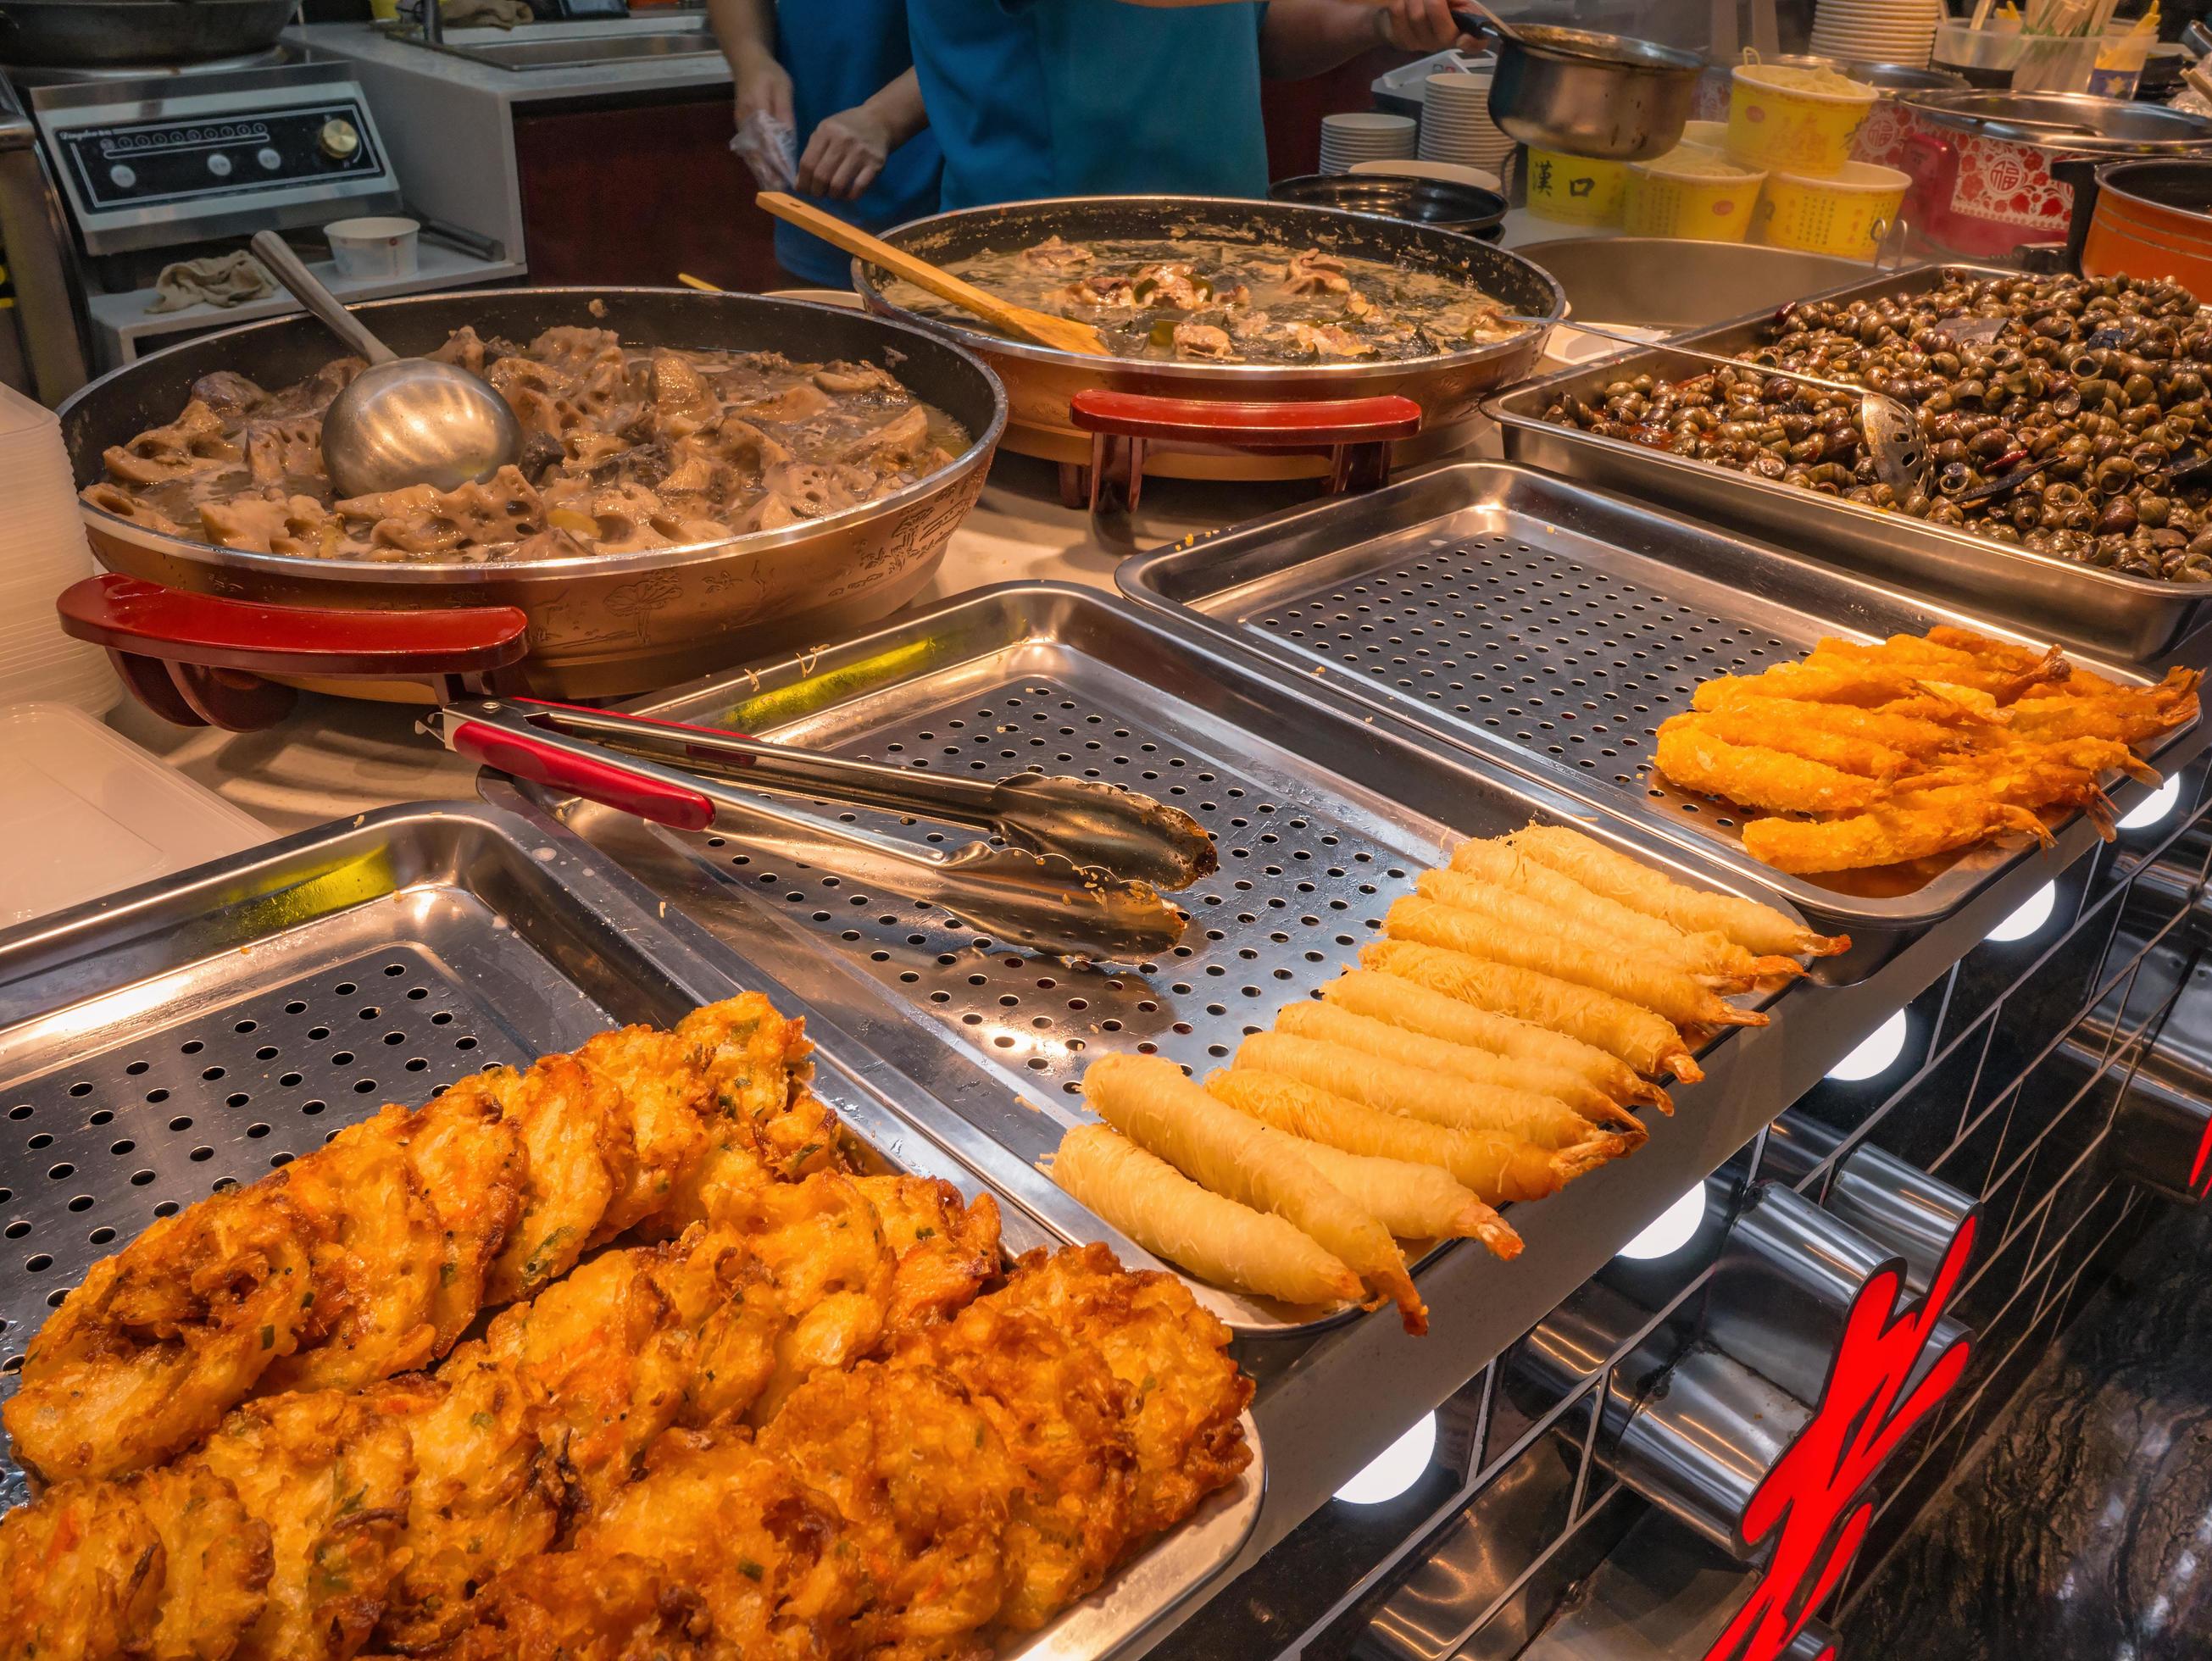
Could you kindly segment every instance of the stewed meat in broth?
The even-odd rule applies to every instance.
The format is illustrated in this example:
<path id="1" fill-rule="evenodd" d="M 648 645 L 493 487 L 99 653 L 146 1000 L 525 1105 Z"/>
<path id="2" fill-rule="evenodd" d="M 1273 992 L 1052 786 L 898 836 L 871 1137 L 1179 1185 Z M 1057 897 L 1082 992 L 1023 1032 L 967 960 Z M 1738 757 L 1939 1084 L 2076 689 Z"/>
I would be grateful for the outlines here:
<path id="1" fill-rule="evenodd" d="M 1420 358 L 1499 340 L 1522 331 L 1499 316 L 1506 308 L 1465 277 L 1323 250 L 1195 235 L 1159 240 L 1108 239 L 1072 243 L 1056 235 L 1013 252 L 987 252 L 944 262 L 944 269 L 1017 304 L 1093 324 L 1114 355 L 1133 358 L 1273 364 Z M 901 280 L 884 284 L 884 297 L 908 311 L 975 323 L 974 317 Z"/>
<path id="2" fill-rule="evenodd" d="M 331 399 L 366 366 L 359 357 L 337 358 L 299 383 L 271 392 L 229 372 L 202 377 L 178 417 L 105 453 L 107 478 L 82 493 L 90 504 L 143 526 L 247 552 L 392 561 L 526 561 L 688 545 L 802 522 L 885 496 L 944 465 L 968 447 L 970 435 L 946 413 L 917 399 L 884 369 L 863 362 L 793 362 L 776 353 L 626 346 L 612 331 L 562 326 L 548 329 L 524 347 L 461 329 L 433 355 L 483 375 L 514 407 L 526 438 L 522 459 L 485 483 L 444 491 L 427 484 L 340 500 L 324 471 L 319 429 Z"/>

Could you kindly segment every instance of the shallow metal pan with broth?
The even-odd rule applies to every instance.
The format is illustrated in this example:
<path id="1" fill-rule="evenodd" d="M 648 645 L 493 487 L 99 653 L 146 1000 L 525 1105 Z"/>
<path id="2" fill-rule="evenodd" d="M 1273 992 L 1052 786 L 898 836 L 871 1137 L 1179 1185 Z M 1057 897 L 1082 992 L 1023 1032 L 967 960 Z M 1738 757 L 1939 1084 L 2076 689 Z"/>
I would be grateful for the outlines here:
<path id="1" fill-rule="evenodd" d="M 750 655 L 830 637 L 885 615 L 918 593 L 936 568 L 951 533 L 974 503 L 1007 417 L 1004 393 L 989 369 L 961 346 L 894 321 L 811 303 L 679 289 L 508 289 L 381 301 L 356 308 L 401 354 L 430 351 L 461 326 L 521 342 L 556 324 L 613 330 L 626 344 L 781 352 L 797 361 L 863 360 L 888 368 L 912 393 L 951 415 L 972 436 L 967 449 L 939 472 L 878 500 L 809 522 L 691 546 L 530 563 L 392 563 L 245 553 L 137 526 L 88 505 L 82 512 L 95 555 L 107 569 L 198 594 L 281 606 L 429 615 L 468 607 L 516 607 L 528 618 L 527 654 L 507 673 L 538 694 L 567 698 L 623 696 L 669 684 Z M 102 451 L 174 417 L 201 375 L 231 369 L 272 389 L 298 380 L 337 355 L 321 325 L 299 315 L 208 335 L 123 367 L 80 391 L 60 408 L 64 438 L 80 488 L 103 478 Z M 421 678 L 331 675 L 313 654 L 301 653 L 295 670 L 259 671 L 274 680 L 387 701 L 428 701 L 436 689 Z"/>
<path id="2" fill-rule="evenodd" d="M 1261 400 L 1290 405 L 1400 393 L 1421 407 L 1422 433 L 1395 447 L 1399 462 L 1439 453 L 1465 441 L 1484 396 L 1531 373 L 1540 354 L 1543 331 L 1437 356 L 1382 362 L 1266 364 L 1164 362 L 1086 356 L 991 334 L 969 321 L 908 312 L 883 296 L 883 273 L 856 260 L 854 283 L 869 311 L 918 323 L 969 346 L 1003 378 L 1011 409 L 1007 448 L 1062 463 L 1088 463 L 1092 437 L 1071 420 L 1070 402 L 1078 392 L 1097 388 L 1182 400 L 1199 412 L 1209 402 Z M 1558 319 L 1565 307 L 1559 285 L 1529 261 L 1467 236 L 1404 221 L 1280 202 L 1163 196 L 1074 198 L 963 210 L 916 221 L 884 234 L 890 243 L 942 265 L 987 252 L 1012 252 L 1057 234 L 1071 243 L 1115 238 L 1158 240 L 1182 231 L 1218 240 L 1312 248 L 1463 277 L 1515 313 Z M 1248 455 L 1227 451 L 1153 451 L 1146 469 L 1157 475 L 1204 478 L 1306 478 L 1327 472 L 1328 462 L 1314 455 Z"/>

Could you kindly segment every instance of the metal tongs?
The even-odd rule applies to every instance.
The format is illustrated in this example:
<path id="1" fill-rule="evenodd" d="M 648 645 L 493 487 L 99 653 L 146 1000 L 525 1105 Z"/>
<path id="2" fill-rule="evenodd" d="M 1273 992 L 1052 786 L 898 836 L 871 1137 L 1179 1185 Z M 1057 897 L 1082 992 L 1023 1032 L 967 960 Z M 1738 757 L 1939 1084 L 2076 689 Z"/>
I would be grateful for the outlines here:
<path id="1" fill-rule="evenodd" d="M 997 782 L 948 776 L 799 751 L 711 728 L 520 697 L 447 704 L 421 726 L 453 751 L 529 781 L 678 830 L 717 832 L 908 897 L 941 904 L 981 930 L 1059 955 L 1124 959 L 1153 954 L 1176 943 L 1188 918 L 1158 891 L 1186 886 L 1218 868 L 1211 839 L 1192 817 L 1144 795 L 1098 782 L 1021 772 Z M 976 842 L 945 852 L 757 798 L 754 789 L 987 829 L 1009 845 Z"/>

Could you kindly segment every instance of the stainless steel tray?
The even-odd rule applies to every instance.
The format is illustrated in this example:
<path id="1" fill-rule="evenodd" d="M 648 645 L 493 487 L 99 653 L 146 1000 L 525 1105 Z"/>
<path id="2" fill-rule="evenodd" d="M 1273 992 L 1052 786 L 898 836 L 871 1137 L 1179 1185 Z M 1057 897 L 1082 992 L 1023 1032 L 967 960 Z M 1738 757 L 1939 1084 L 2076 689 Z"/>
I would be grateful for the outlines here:
<path id="1" fill-rule="evenodd" d="M 837 877 L 764 860 L 725 839 L 662 831 L 588 803 L 565 806 L 566 821 L 901 1070 L 960 1116 L 958 1127 L 931 1121 L 931 1135 L 1064 1239 L 1106 1239 L 1127 1258 L 1144 1254 L 1064 1194 L 1038 1169 L 1069 1125 L 1085 1120 L 1076 1078 L 1091 1052 L 1108 1047 L 1162 1054 L 1201 1074 L 1352 957 L 1413 876 L 1462 834 L 1496 834 L 1537 819 L 1572 820 L 1591 835 L 1692 880 L 1769 899 L 1758 878 L 1682 846 L 1640 837 L 1588 803 L 1349 708 L 1306 676 L 1279 673 L 1089 588 L 1012 583 L 978 591 L 840 645 L 637 706 L 664 717 L 732 728 L 831 753 L 981 775 L 1037 766 L 1097 776 L 1160 796 L 1196 816 L 1218 839 L 1222 870 L 1176 898 L 1194 918 L 1183 941 L 1158 962 L 1118 966 L 1034 958 L 952 927 L 940 908 L 859 891 Z M 1345 1317 L 1298 1323 L 1279 1307 L 1200 1287 L 1200 1298 L 1243 1335 L 1306 1335 Z M 862 812 L 860 824 L 896 832 L 896 820 Z M 516 787 L 489 782 L 491 800 Z M 1526 1258 L 1500 1273 L 1532 1273 Z"/>
<path id="2" fill-rule="evenodd" d="M 1125 561 L 1116 578 L 1131 598 L 1187 619 L 1223 641 L 1319 682 L 1338 697 L 1512 764 L 1786 894 L 1806 910 L 1869 930 L 1903 930 L 1948 915 L 2024 853 L 1979 849 L 1900 892 L 1888 872 L 1796 879 L 1752 861 L 1725 806 L 1654 780 L 1648 767 L 1660 722 L 1688 709 L 1699 681 L 1798 656 L 1823 635 L 1871 639 L 1948 622 L 2017 638 L 2015 631 L 1804 559 L 1515 465 L 1476 461 L 1421 474 L 1370 494 L 1304 506 L 1211 538 Z M 2065 852 L 2085 846 L 2094 828 L 2079 818 L 2061 833 Z M 2140 673 L 2093 661 L 2099 672 L 2139 683 Z"/>
<path id="3" fill-rule="evenodd" d="M 228 1181 L 249 1182 L 392 1099 L 413 1102 L 490 1062 L 523 1063 L 623 1021 L 673 1022 L 697 1005 L 756 986 L 790 1015 L 811 1013 L 543 815 L 463 802 L 396 808 L 305 833 L 0 936 L 0 1235 L 23 1264 L 0 1280 L 0 1397 L 13 1391 L 25 1340 L 90 1264 L 153 1221 Z M 1008 1661 L 1100 1661 L 1140 1640 L 1227 1566 L 1256 1524 L 1265 1488 L 1264 1453 L 1249 1414 L 1243 1423 L 1255 1455 L 1247 1472 L 1087 1598 L 1007 1652 Z M 975 1177 L 908 1123 L 920 1092 L 824 1023 L 816 1022 L 815 1090 L 838 1111 L 869 1163 L 946 1177 L 974 1195 Z M 1016 1208 L 1003 1213 L 1010 1253 L 1051 1241 Z M 21 1472 L 0 1460 L 0 1511 L 27 1498 Z"/>
<path id="4" fill-rule="evenodd" d="M 1632 352 L 1528 382 L 1486 404 L 1485 411 L 1499 423 L 1505 454 L 1512 460 L 1695 514 L 1711 522 L 1772 538 L 1796 551 L 2000 617 L 2036 634 L 2135 663 L 2160 659 L 2212 618 L 2212 593 L 2199 587 L 2125 575 L 1616 439 L 1598 436 L 1547 422 L 1542 412 L 1565 391 L 1583 394 L 1642 372 L 1679 380 L 1693 372 L 1691 362 L 1674 352 Z M 1953 264 L 1909 268 L 1830 290 L 1819 298 L 1845 300 L 1924 291 L 1945 269 L 2015 278 L 2021 273 Z M 1676 343 L 1731 355 L 1765 343 L 1770 313 L 1672 337 Z"/>
<path id="5" fill-rule="evenodd" d="M 0 1232 L 11 1261 L 0 1282 L 0 1396 L 13 1393 L 26 1341 L 93 1262 L 222 1183 L 253 1181 L 392 1100 L 413 1102 L 489 1063 L 523 1064 L 625 1021 L 672 1022 L 696 1006 L 759 983 L 710 939 L 657 916 L 651 897 L 550 821 L 459 802 L 395 808 L 311 831 L 0 934 Z M 946 1177 L 974 1194 L 977 1180 L 891 1107 L 897 1080 L 849 1065 L 830 1042 L 817 1056 L 817 1089 L 838 1111 L 866 1153 L 888 1167 Z M 23 1497 L 21 1472 L 0 1459 L 0 1506 Z M 1015 1250 L 1046 1238 L 1018 1214 L 1011 1217 Z M 766 986 L 789 1014 L 805 1011 Z"/>

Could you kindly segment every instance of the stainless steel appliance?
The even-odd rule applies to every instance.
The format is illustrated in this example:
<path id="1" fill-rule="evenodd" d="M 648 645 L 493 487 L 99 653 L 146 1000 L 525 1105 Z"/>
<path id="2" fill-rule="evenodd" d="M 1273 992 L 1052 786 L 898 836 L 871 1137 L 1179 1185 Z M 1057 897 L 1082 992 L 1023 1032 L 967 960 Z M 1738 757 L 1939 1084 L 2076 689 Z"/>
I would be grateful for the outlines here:
<path id="1" fill-rule="evenodd" d="M 137 355 L 161 268 L 174 260 L 230 251 L 253 230 L 308 226 L 349 216 L 398 212 L 403 204 L 398 178 L 351 66 L 285 43 L 239 56 L 161 65 L 9 66 L 6 72 L 21 119 L 11 125 L 0 114 L 0 155 L 21 160 L 0 161 L 0 222 L 11 267 L 62 272 L 65 280 L 18 295 L 17 321 L 30 374 L 24 385 L 51 403 L 90 375 Z M 157 326 L 183 331 L 236 320 L 228 312 L 167 313 Z"/>

